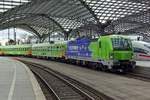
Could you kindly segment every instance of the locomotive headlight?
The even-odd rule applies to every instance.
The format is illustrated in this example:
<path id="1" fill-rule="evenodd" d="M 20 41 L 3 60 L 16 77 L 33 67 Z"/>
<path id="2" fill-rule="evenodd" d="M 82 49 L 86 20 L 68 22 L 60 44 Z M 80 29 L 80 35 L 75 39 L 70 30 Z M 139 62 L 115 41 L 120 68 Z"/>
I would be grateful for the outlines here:
<path id="1" fill-rule="evenodd" d="M 113 59 L 113 57 L 114 56 L 110 55 L 110 58 Z"/>
<path id="2" fill-rule="evenodd" d="M 132 52 L 131 57 L 132 55 L 132 59 L 134 59 L 134 54 Z"/>
<path id="3" fill-rule="evenodd" d="M 110 53 L 109 55 L 110 59 L 113 59 L 113 53 Z"/>
<path id="4" fill-rule="evenodd" d="M 132 59 L 134 59 L 134 55 L 132 55 Z"/>

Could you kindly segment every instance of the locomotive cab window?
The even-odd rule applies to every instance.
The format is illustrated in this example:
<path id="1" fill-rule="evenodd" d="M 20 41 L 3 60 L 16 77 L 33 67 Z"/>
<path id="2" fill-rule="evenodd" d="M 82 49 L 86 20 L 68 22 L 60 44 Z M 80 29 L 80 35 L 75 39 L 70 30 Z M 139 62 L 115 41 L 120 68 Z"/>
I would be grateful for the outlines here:
<path id="1" fill-rule="evenodd" d="M 131 50 L 132 49 L 131 46 L 131 41 L 129 39 L 119 38 L 112 38 L 112 43 L 114 51 L 115 50 Z"/>

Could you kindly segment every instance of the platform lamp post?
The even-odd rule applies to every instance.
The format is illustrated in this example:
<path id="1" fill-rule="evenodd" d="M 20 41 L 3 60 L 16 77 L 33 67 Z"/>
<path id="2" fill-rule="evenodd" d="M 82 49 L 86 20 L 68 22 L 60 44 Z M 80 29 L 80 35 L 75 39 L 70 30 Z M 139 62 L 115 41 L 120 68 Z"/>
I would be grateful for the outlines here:
<path id="1" fill-rule="evenodd" d="M 115 26 L 116 25 L 112 24 L 112 29 L 113 35 L 115 32 Z"/>
<path id="2" fill-rule="evenodd" d="M 14 28 L 14 36 L 15 46 L 16 44 L 16 30 L 14 26 L 13 30 Z"/>
<path id="3" fill-rule="evenodd" d="M 50 40 L 48 40 L 50 44 L 51 39 L 49 38 L 51 38 L 50 35 L 50 21 L 49 19 L 49 23 L 48 34 L 48 38 Z"/>
<path id="4" fill-rule="evenodd" d="M 8 28 L 8 45 L 10 45 L 9 41 L 10 39 L 10 28 Z M 8 27 L 9 27 L 9 26 L 8 25 Z"/>
<path id="5" fill-rule="evenodd" d="M 49 44 L 51 40 L 50 37 L 50 31 L 48 34 L 49 38 L 48 37 Z"/>
<path id="6" fill-rule="evenodd" d="M 50 44 L 51 39 L 50 32 L 50 27 L 48 30 L 48 41 Z"/>
<path id="7" fill-rule="evenodd" d="M 52 34 L 54 34 L 55 28 L 54 22 L 52 25 Z M 56 40 L 55 36 L 54 39 Z"/>

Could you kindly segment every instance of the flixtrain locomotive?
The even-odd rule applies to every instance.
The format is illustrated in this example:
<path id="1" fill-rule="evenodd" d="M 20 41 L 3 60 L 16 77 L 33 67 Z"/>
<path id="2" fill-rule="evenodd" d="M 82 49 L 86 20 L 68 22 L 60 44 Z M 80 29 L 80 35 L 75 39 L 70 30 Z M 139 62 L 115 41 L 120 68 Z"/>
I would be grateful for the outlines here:
<path id="1" fill-rule="evenodd" d="M 28 45 L 22 46 L 24 45 L 14 46 L 6 46 L 0 47 L 0 54 L 3 55 L 11 55 L 39 57 L 54 59 L 67 61 L 68 63 L 72 63 L 84 65 L 90 65 L 90 67 L 98 68 L 105 71 L 107 70 L 115 72 L 117 71 L 121 72 L 128 71 L 132 71 L 135 67 L 135 62 L 133 59 L 133 51 L 132 44 L 130 40 L 131 39 L 124 38 L 123 36 L 119 35 L 110 35 L 106 36 L 102 36 L 96 39 L 83 38 L 79 38 L 75 40 L 61 43 L 45 44 L 40 44 Z"/>

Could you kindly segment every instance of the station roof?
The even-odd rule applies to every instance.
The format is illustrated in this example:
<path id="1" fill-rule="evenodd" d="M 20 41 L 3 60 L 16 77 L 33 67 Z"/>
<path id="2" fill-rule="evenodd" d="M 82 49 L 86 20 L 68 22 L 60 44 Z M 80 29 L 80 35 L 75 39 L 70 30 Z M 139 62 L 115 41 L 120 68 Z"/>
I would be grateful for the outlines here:
<path id="1" fill-rule="evenodd" d="M 0 3 L 0 13 L 2 13 L 8 11 L 8 10 L 20 5 L 22 5 L 26 3 L 30 2 L 30 0 L 1 0 Z"/>
<path id="2" fill-rule="evenodd" d="M 105 29 L 106 32 L 120 32 L 133 33 L 142 34 L 145 38 L 150 39 L 150 1 L 148 0 L 1 0 L 0 3 L 0 29 L 4 29 L 10 27 L 16 27 L 24 29 L 30 31 L 34 33 L 41 38 L 45 36 L 50 32 L 61 32 L 67 34 L 72 30 L 74 30 L 87 25 L 91 25 L 91 27 L 94 27 L 101 28 L 102 25 L 108 21 L 111 21 L 110 25 L 106 28 Z"/>

